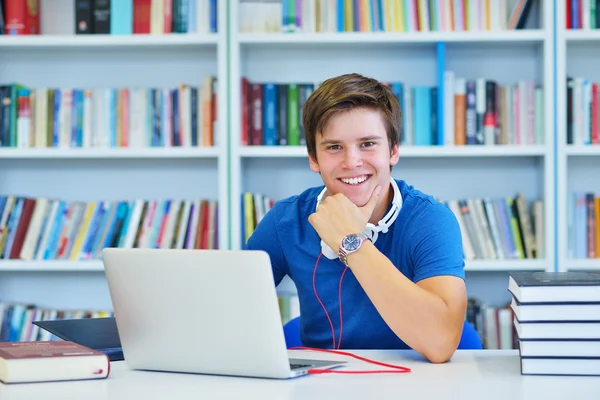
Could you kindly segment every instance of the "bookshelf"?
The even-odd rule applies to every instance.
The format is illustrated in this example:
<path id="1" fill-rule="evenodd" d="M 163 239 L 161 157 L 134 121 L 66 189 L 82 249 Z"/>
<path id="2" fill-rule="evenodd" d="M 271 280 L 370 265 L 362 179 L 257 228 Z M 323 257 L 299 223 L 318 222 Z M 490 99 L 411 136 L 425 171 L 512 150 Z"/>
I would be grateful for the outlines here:
<path id="1" fill-rule="evenodd" d="M 557 265 L 559 271 L 574 270 L 600 270 L 600 258 L 583 258 L 571 253 L 569 249 L 571 240 L 576 237 L 573 222 L 569 216 L 572 212 L 573 205 L 569 201 L 572 192 L 593 192 L 597 197 L 600 192 L 600 184 L 595 176 L 600 166 L 600 145 L 580 143 L 576 138 L 577 132 L 573 132 L 574 144 L 568 144 L 567 137 L 568 114 L 567 109 L 568 102 L 567 77 L 581 78 L 592 83 L 600 82 L 600 76 L 598 69 L 600 58 L 596 50 L 600 44 L 600 31 L 596 29 L 566 29 L 566 1 L 556 1 L 557 10 L 556 43 L 556 64 L 557 76 L 556 99 L 557 115 L 556 128 L 557 176 L 557 223 L 559 228 L 557 232 Z"/>
<path id="2" fill-rule="evenodd" d="M 200 86 L 207 75 L 217 76 L 217 108 L 219 115 L 214 147 L 118 148 L 0 148 L 0 194 L 64 199 L 74 201 L 184 199 L 213 199 L 219 202 L 219 248 L 227 248 L 229 244 L 228 164 L 227 75 L 227 0 L 218 0 L 218 34 L 110 35 L 76 35 L 0 36 L 0 82 L 7 83 L 17 82 L 29 87 L 86 88 L 154 87 L 159 88 L 174 88 L 183 83 Z M 112 309 L 101 261 L 36 261 L 0 260 L 0 300 L 4 302 L 23 302 L 60 309 Z"/>
<path id="3" fill-rule="evenodd" d="M 538 2 L 525 30 L 511 31 L 476 32 L 336 33 L 239 33 L 239 1 L 232 1 L 230 12 L 230 103 L 231 228 L 231 244 L 234 249 L 242 247 L 240 201 L 243 192 L 261 193 L 277 200 L 298 193 L 308 187 L 322 184 L 320 177 L 309 170 L 306 149 L 302 146 L 241 146 L 241 97 L 241 77 L 260 83 L 319 82 L 329 77 L 349 72 L 357 72 L 386 81 L 400 81 L 413 85 L 437 86 L 439 56 L 436 50 L 438 42 L 445 42 L 445 69 L 454 71 L 459 76 L 473 79 L 481 77 L 497 80 L 501 84 L 513 84 L 521 78 L 544 86 L 544 143 L 539 145 L 447 146 L 400 147 L 400 161 L 391 174 L 396 178 L 403 179 L 418 189 L 442 199 L 513 196 L 521 190 L 528 200 L 540 199 L 544 201 L 545 232 L 544 245 L 547 250 L 543 259 L 509 260 L 470 260 L 466 263 L 468 290 L 473 295 L 497 305 L 502 305 L 509 299 L 506 290 L 507 272 L 515 270 L 554 270 L 554 197 L 553 100 L 554 80 L 553 6 L 545 2 Z M 281 285 L 285 291 L 292 289 L 290 281 L 284 281 Z"/>
<path id="4" fill-rule="evenodd" d="M 506 292 L 507 270 L 553 270 L 555 265 L 554 245 L 555 241 L 553 92 L 554 88 L 553 7 L 536 8 L 530 20 L 539 20 L 539 25 L 516 31 L 476 32 L 262 34 L 238 33 L 239 1 L 218 0 L 219 33 L 206 35 L 188 34 L 115 36 L 111 35 L 0 37 L 0 82 L 20 82 L 32 87 L 103 87 L 146 86 L 171 87 L 185 81 L 199 84 L 206 73 L 218 76 L 219 145 L 213 148 L 73 149 L 0 149 L 0 194 L 20 194 L 83 200 L 182 197 L 187 198 L 207 197 L 219 200 L 219 248 L 241 248 L 240 200 L 242 191 L 260 192 L 277 199 L 295 194 L 307 187 L 321 184 L 320 178 L 309 170 L 304 146 L 240 146 L 240 80 L 243 75 L 258 82 L 315 82 L 346 72 L 358 72 L 385 80 L 401 80 L 413 85 L 437 85 L 438 67 L 437 42 L 446 43 L 445 67 L 466 78 L 492 78 L 503 84 L 513 84 L 519 79 L 531 80 L 544 86 L 544 144 L 524 145 L 402 147 L 393 175 L 423 191 L 443 199 L 514 196 L 520 189 L 528 200 L 541 199 L 545 201 L 545 258 L 518 260 L 467 260 L 469 293 L 498 306 L 509 298 Z M 111 308 L 101 264 L 97 261 L 66 262 L 54 261 L 34 262 L 0 261 L 0 292 L 2 301 L 25 301 L 54 307 Z M 590 33 L 568 32 L 579 35 L 574 41 L 593 44 Z M 572 148 L 570 152 L 590 150 Z"/>
<path id="5" fill-rule="evenodd" d="M 70 48 L 75 49 L 82 49 L 92 47 L 97 49 L 104 48 L 114 49 L 119 48 L 127 49 L 150 48 L 157 50 L 176 47 L 180 48 L 184 47 L 190 49 L 205 47 L 214 48 L 219 44 L 219 34 L 203 34 L 189 33 L 187 34 L 147 34 L 125 35 L 96 34 L 90 35 L 44 35 L 0 36 L 0 48 L 4 51 L 29 49 L 44 49 L 53 48 L 61 50 Z"/>

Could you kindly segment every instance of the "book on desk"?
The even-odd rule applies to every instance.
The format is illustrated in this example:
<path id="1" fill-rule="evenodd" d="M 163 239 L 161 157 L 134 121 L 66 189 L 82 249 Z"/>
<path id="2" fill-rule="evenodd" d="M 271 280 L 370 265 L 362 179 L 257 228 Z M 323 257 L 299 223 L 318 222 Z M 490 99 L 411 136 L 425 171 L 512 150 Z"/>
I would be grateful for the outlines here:
<path id="1" fill-rule="evenodd" d="M 510 274 L 508 289 L 512 296 L 511 307 L 514 314 L 514 324 L 518 339 L 521 368 L 521 373 L 525 375 L 600 375 L 600 272 L 571 271 L 569 272 L 516 272 Z"/>
<path id="2" fill-rule="evenodd" d="M 69 341 L 35 341 L 33 342 L 0 342 L 0 381 L 6 384 L 18 383 L 60 381 L 92 379 L 100 379 L 107 378 L 110 372 L 110 361 L 105 354 Z"/>

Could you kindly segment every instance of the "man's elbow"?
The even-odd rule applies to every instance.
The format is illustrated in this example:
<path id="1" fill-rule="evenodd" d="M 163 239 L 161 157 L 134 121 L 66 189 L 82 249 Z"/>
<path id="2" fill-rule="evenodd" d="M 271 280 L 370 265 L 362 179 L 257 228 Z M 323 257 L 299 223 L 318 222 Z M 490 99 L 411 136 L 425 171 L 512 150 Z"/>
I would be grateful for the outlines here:
<path id="1" fill-rule="evenodd" d="M 446 336 L 445 339 L 441 334 L 437 341 L 436 339 L 430 346 L 424 350 L 423 355 L 432 363 L 444 363 L 450 360 L 454 354 L 458 346 L 459 340 L 453 337 Z"/>

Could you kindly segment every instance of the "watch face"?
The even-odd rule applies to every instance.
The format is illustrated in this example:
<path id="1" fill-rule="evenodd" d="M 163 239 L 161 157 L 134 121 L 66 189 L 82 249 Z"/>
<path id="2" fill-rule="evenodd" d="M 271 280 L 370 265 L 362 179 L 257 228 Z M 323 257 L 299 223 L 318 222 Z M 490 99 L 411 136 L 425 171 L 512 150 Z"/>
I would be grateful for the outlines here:
<path id="1" fill-rule="evenodd" d="M 362 239 L 356 235 L 350 235 L 345 237 L 342 243 L 343 246 L 346 251 L 350 252 L 355 251 L 359 248 L 362 242 Z"/>

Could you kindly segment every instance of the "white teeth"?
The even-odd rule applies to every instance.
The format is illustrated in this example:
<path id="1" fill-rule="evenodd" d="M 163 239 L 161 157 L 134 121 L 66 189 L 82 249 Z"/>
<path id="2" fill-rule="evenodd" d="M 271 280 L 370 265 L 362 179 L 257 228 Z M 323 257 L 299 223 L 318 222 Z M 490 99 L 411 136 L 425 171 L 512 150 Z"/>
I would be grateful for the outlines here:
<path id="1" fill-rule="evenodd" d="M 362 177 L 354 178 L 342 178 L 341 180 L 345 183 L 352 185 L 356 185 L 363 182 L 367 179 L 367 176 L 360 176 Z"/>

